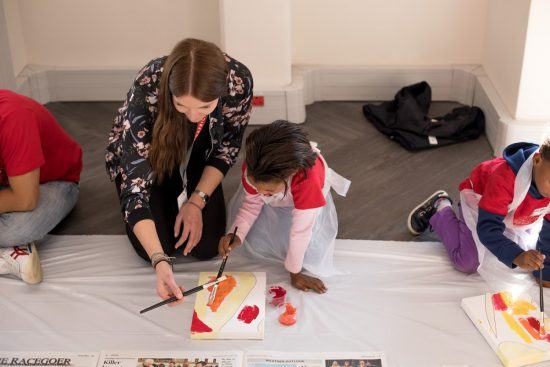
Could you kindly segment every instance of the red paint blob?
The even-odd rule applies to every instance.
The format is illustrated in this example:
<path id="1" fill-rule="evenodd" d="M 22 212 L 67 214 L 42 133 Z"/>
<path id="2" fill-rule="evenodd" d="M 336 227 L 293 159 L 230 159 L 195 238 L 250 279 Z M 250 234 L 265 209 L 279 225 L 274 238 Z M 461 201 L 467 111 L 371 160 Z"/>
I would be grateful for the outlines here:
<path id="1" fill-rule="evenodd" d="M 247 324 L 249 324 L 254 320 L 256 319 L 259 314 L 259 310 L 258 306 L 254 305 L 255 306 L 245 306 L 241 311 L 238 316 L 238 320 L 239 320 Z"/>
<path id="2" fill-rule="evenodd" d="M 271 286 L 268 291 L 272 298 L 271 299 L 269 303 L 274 306 L 279 306 L 283 304 L 284 304 L 286 296 L 287 291 L 282 287 L 280 286 Z"/>
<path id="3" fill-rule="evenodd" d="M 269 288 L 269 292 L 271 295 L 272 293 L 274 297 L 279 298 L 285 295 L 286 295 L 286 291 L 283 287 L 279 286 L 273 286 Z"/>
<path id="4" fill-rule="evenodd" d="M 237 318 L 238 319 L 246 324 L 249 324 L 256 319 L 260 313 L 260 308 L 259 310 L 258 306 L 254 305 L 255 306 L 244 306 L 239 315 Z"/>
<path id="5" fill-rule="evenodd" d="M 528 317 L 527 320 L 532 328 L 536 330 L 536 331 L 540 331 L 540 324 L 539 320 L 538 320 L 534 317 Z"/>
<path id="6" fill-rule="evenodd" d="M 494 309 L 498 311 L 506 311 L 508 308 L 501 294 L 500 293 L 496 293 L 492 295 L 492 300 Z"/>
<path id="7" fill-rule="evenodd" d="M 541 326 L 539 321 L 537 318 L 533 317 L 529 317 L 526 319 L 519 319 L 520 322 L 524 327 L 535 339 L 540 340 L 544 340 L 550 342 L 550 334 L 547 334 L 543 327 L 541 331 Z M 524 323 L 527 322 L 527 325 Z"/>
<path id="8" fill-rule="evenodd" d="M 290 303 L 286 303 L 285 306 L 285 312 L 280 315 L 279 318 L 279 322 L 284 325 L 286 326 L 290 326 L 296 323 L 296 308 L 293 307 Z"/>
<path id="9" fill-rule="evenodd" d="M 191 328 L 191 332 L 195 333 L 210 332 L 212 331 L 212 329 L 198 318 L 198 316 L 196 312 L 194 312 L 192 320 Z"/>
<path id="10" fill-rule="evenodd" d="M 541 334 L 540 332 L 541 330 L 540 322 L 537 318 L 533 317 L 528 317 L 527 320 L 530 326 L 538 332 L 540 333 L 540 336 L 540 337 L 549 342 L 550 342 L 550 334 L 547 334 L 545 330 L 543 329 Z"/>

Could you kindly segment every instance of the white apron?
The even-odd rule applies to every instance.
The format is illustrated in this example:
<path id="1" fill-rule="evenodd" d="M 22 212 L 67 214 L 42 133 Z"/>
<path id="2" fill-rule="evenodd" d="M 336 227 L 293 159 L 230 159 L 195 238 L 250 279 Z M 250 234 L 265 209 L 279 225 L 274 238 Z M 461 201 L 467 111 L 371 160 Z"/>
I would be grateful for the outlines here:
<path id="1" fill-rule="evenodd" d="M 524 270 L 518 267 L 511 269 L 505 265 L 482 244 L 477 234 L 478 206 L 481 196 L 470 189 L 465 189 L 460 192 L 460 199 L 464 220 L 472 234 L 478 251 L 479 263 L 478 272 L 494 291 L 509 291 L 516 295 L 527 292 L 536 284 L 530 271 Z M 535 249 L 540 231 L 542 227 L 544 215 L 548 212 L 549 207 L 538 209 L 535 213 L 540 215 L 537 221 L 529 225 L 514 226 L 513 220 L 515 212 L 527 195 L 532 181 L 533 153 L 521 166 L 516 176 L 514 186 L 514 196 L 504 220 L 506 227 L 504 235 L 516 243 L 525 251 Z"/>
<path id="2" fill-rule="evenodd" d="M 274 261 L 278 263 L 284 262 L 288 251 L 290 230 L 292 219 L 292 212 L 295 208 L 290 188 L 285 195 L 261 196 L 265 204 L 254 224 L 247 235 L 242 246 L 244 251 L 250 255 L 260 258 L 265 261 Z M 303 268 L 309 272 L 318 276 L 327 276 L 345 273 L 336 270 L 333 264 L 334 248 L 338 227 L 337 215 L 330 191 L 330 187 L 334 189 L 336 193 L 342 196 L 346 195 L 351 182 L 335 172 L 329 167 L 317 148 L 316 143 L 312 143 L 312 148 L 319 154 L 325 166 L 325 179 L 323 189 L 326 205 L 319 209 L 312 232 L 312 236 L 304 257 Z M 228 211 L 228 227 L 234 222 L 242 203 L 245 193 L 243 188 L 240 184 L 239 190 L 230 201 Z M 291 179 L 286 183 L 289 188 Z"/>

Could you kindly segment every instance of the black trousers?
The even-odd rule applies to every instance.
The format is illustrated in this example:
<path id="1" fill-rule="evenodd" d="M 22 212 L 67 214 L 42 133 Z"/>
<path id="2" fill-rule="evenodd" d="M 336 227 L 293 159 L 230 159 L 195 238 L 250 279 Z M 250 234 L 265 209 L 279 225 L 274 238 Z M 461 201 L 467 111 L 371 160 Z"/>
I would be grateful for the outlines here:
<path id="1" fill-rule="evenodd" d="M 175 245 L 179 238 L 174 237 L 174 226 L 176 217 L 179 211 L 177 205 L 177 198 L 183 189 L 181 176 L 176 169 L 171 176 L 166 176 L 161 184 L 153 184 L 150 195 L 150 207 L 161 244 L 164 252 L 170 256 L 182 255 L 187 241 L 176 250 Z M 202 211 L 203 227 L 201 239 L 190 254 L 200 260 L 208 260 L 218 255 L 218 246 L 220 238 L 225 234 L 226 218 L 226 211 L 222 186 L 220 184 L 212 194 L 210 200 Z M 126 228 L 129 239 L 138 255 L 146 261 L 150 261 L 144 247 L 127 224 Z M 202 170 L 196 174 L 188 171 L 188 182 L 187 191 L 189 196 L 194 191 L 202 174 Z"/>

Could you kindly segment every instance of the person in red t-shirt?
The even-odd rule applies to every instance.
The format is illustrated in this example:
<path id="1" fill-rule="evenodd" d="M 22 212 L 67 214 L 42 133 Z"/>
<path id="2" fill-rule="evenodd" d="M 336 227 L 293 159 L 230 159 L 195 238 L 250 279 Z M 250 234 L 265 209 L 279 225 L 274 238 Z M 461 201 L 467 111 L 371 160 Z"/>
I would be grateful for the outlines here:
<path id="1" fill-rule="evenodd" d="M 8 90 L 0 90 L 0 274 L 12 274 L 31 284 L 40 282 L 42 278 L 41 269 L 35 242 L 39 240 L 57 225 L 74 207 L 78 198 L 80 173 L 82 169 L 82 151 L 79 145 L 68 136 L 48 111 L 36 101 Z"/>

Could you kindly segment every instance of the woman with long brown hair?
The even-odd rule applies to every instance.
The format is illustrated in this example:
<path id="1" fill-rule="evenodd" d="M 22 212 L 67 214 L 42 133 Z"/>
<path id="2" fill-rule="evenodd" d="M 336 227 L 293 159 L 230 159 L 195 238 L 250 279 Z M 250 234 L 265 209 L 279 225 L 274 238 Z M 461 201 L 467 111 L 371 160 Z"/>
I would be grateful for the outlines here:
<path id="1" fill-rule="evenodd" d="M 244 131 L 250 117 L 253 83 L 250 71 L 241 63 L 225 54 L 215 44 L 195 39 L 186 39 L 177 44 L 169 56 L 154 59 L 141 69 L 115 119 L 106 151 L 106 164 L 111 180 L 115 180 L 129 239 L 138 255 L 152 263 L 157 275 L 157 290 L 160 297 L 165 298 L 174 295 L 181 299 L 182 293 L 174 278 L 171 265 L 171 256 L 190 254 L 201 260 L 211 259 L 218 254 L 218 240 L 225 233 L 226 215 L 221 181 L 228 170 L 234 164 L 240 149 Z"/>

